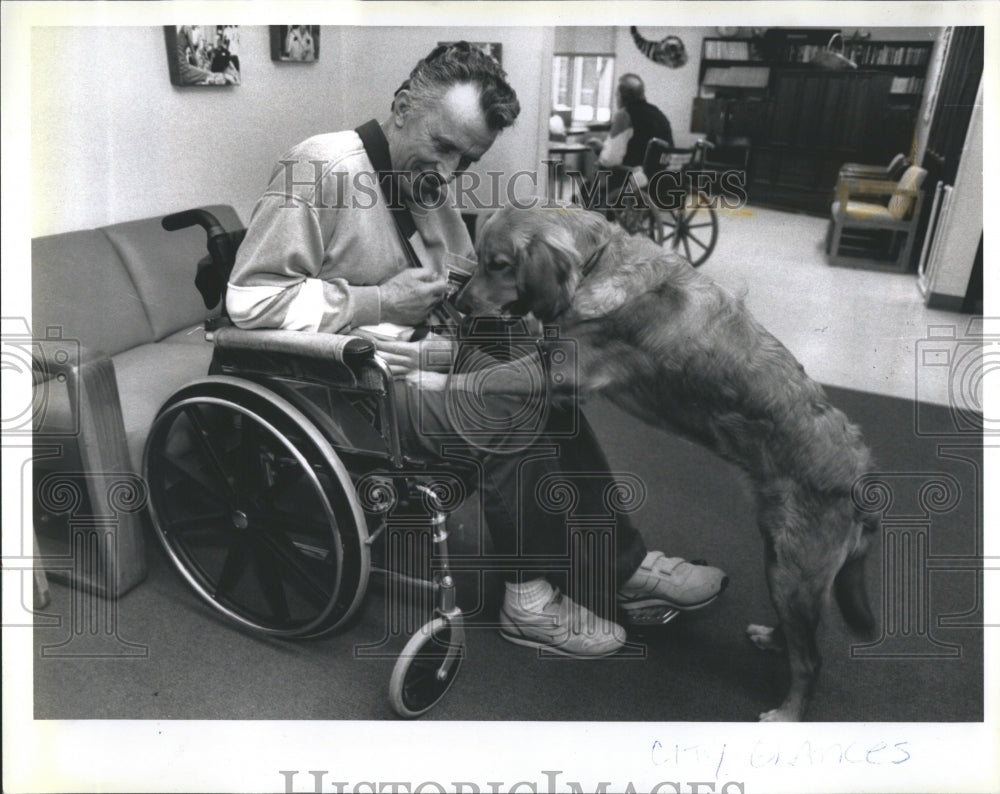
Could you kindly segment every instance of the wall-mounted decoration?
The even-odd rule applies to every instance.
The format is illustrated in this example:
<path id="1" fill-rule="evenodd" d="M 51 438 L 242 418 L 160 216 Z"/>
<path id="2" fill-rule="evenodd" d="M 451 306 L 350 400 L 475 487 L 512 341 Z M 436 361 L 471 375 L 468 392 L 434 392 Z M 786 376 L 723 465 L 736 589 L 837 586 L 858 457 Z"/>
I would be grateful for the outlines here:
<path id="1" fill-rule="evenodd" d="M 634 41 L 638 49 L 647 57 L 655 62 L 670 68 L 677 68 L 684 65 L 688 58 L 683 40 L 671 34 L 659 41 L 655 42 L 645 39 L 639 32 L 635 26 L 631 26 L 630 30 Z"/>
<path id="2" fill-rule="evenodd" d="M 228 25 L 179 25 L 164 27 L 170 78 L 173 85 L 218 86 L 240 84 L 239 41 L 239 27 Z"/>
<path id="3" fill-rule="evenodd" d="M 501 43 L 495 42 L 468 42 L 471 46 L 476 47 L 482 50 L 487 54 L 493 57 L 498 63 L 502 64 L 502 47 Z M 454 44 L 458 42 L 452 41 L 446 42 L 438 42 L 438 46 Z"/>
<path id="4" fill-rule="evenodd" d="M 271 25 L 270 31 L 271 60 L 302 63 L 314 62 L 319 59 L 320 51 L 320 25 Z"/>

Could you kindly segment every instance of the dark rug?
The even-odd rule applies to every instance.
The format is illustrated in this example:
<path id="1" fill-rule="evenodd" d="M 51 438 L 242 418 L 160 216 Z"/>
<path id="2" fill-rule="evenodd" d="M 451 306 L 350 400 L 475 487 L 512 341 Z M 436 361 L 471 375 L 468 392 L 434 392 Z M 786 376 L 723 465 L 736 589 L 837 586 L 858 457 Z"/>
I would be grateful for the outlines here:
<path id="1" fill-rule="evenodd" d="M 469 629 L 464 665 L 449 694 L 424 720 L 750 721 L 781 701 L 788 681 L 784 657 L 759 651 L 743 637 L 747 623 L 771 623 L 773 614 L 764 583 L 762 550 L 748 494 L 736 470 L 699 447 L 647 427 L 601 400 L 584 407 L 616 472 L 632 472 L 646 484 L 645 502 L 634 517 L 650 548 L 689 558 L 705 558 L 728 571 L 732 584 L 717 602 L 657 629 L 633 634 L 627 652 L 599 662 L 539 658 L 533 650 L 507 643 L 491 627 Z M 886 507 L 883 540 L 868 557 L 868 587 L 879 628 L 874 643 L 853 638 L 833 605 L 825 613 L 819 637 L 825 665 L 807 718 L 818 721 L 983 721 L 982 572 L 975 569 L 982 542 L 982 439 L 957 433 L 948 409 L 830 387 L 832 401 L 863 427 L 893 502 Z M 35 625 L 34 706 L 37 719 L 389 719 L 387 688 L 393 664 L 407 637 L 391 629 L 380 581 L 375 580 L 363 614 L 349 633 L 320 640 L 289 642 L 251 634 L 224 622 L 194 596 L 150 535 L 151 570 L 147 581 L 112 605 L 103 625 L 116 625 L 115 634 L 95 640 L 74 636 L 71 590 L 55 583 L 47 615 L 60 616 L 59 625 Z M 465 574 L 461 602 L 474 623 L 492 620 L 502 592 L 499 581 Z"/>

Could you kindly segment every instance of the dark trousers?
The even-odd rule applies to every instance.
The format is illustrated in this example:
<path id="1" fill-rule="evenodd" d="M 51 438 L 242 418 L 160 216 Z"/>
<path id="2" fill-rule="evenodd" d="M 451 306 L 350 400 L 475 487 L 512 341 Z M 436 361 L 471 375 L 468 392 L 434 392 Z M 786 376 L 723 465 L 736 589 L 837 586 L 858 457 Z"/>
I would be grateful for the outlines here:
<path id="1" fill-rule="evenodd" d="M 504 566 L 506 578 L 527 580 L 543 574 L 579 597 L 558 570 L 569 574 L 571 582 L 623 583 L 634 573 L 646 554 L 645 544 L 626 513 L 616 512 L 607 497 L 613 479 L 606 459 L 587 420 L 571 407 L 550 405 L 539 432 L 524 428 L 524 401 L 502 396 L 480 395 L 476 404 L 490 420 L 467 422 L 448 401 L 447 393 L 423 391 L 397 380 L 395 397 L 403 448 L 414 455 L 434 459 L 472 458 L 478 465 L 484 512 L 495 553 L 512 558 L 512 566 Z M 519 575 L 510 575 L 509 568 L 517 568 L 517 560 L 535 557 L 564 561 L 547 571 L 525 566 Z M 580 526 L 594 526 L 594 517 L 603 517 L 596 522 L 604 531 L 604 539 L 580 536 Z M 603 600 L 600 593 L 586 593 L 582 599 L 584 603 Z M 585 570 L 571 570 L 569 562 L 571 558 L 584 566 Z"/>

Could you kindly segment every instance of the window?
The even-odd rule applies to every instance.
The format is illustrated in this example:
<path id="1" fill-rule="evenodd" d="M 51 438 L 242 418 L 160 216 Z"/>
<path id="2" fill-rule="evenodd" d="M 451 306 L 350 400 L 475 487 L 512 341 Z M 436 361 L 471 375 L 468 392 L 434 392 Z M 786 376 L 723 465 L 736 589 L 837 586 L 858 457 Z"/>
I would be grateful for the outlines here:
<path id="1" fill-rule="evenodd" d="M 606 55 L 556 55 L 553 59 L 553 80 L 552 91 L 553 111 L 564 118 L 570 125 L 609 121 L 611 116 L 614 58 Z"/>

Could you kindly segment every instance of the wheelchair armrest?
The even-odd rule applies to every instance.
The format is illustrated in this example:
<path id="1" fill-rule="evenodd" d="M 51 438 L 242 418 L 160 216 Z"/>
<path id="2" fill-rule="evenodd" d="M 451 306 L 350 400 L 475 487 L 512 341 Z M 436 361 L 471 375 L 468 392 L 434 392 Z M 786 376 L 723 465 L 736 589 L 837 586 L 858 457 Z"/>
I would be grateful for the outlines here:
<path id="1" fill-rule="evenodd" d="M 356 336 L 275 329 L 251 330 L 229 326 L 216 330 L 214 339 L 216 347 L 221 350 L 231 350 L 258 351 L 266 353 L 279 353 L 322 362 L 336 361 L 355 369 L 374 358 L 376 348 L 373 342 Z"/>

